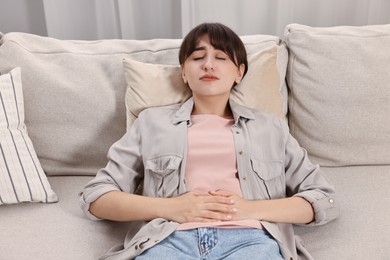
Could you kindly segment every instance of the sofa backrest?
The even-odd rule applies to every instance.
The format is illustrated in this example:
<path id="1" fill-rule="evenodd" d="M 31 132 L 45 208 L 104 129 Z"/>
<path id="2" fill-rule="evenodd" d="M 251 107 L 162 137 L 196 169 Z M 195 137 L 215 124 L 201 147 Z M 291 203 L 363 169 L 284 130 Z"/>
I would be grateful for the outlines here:
<path id="1" fill-rule="evenodd" d="M 124 58 L 134 59 L 142 62 L 166 64 L 177 64 L 177 53 L 182 40 L 176 39 L 161 39 L 140 41 L 132 40 L 68 41 L 22 33 L 8 33 L 0 38 L 0 72 L 8 71 L 15 67 L 21 67 L 25 110 L 25 117 L 27 129 L 45 173 L 49 175 L 94 175 L 107 161 L 106 155 L 110 146 L 126 132 L 126 118 L 125 99 L 126 85 L 124 77 L 122 63 Z M 277 65 L 281 68 L 279 72 L 285 100 L 281 109 L 287 113 L 287 95 L 284 82 L 285 69 L 287 65 L 287 52 L 285 46 L 278 37 L 264 35 L 242 36 L 250 55 L 260 50 L 274 46 L 278 49 Z"/>
<path id="2" fill-rule="evenodd" d="M 280 90 L 284 99 L 281 106 L 282 116 L 287 113 L 287 92 L 284 80 L 287 70 L 289 121 L 291 132 L 308 152 L 311 159 L 323 166 L 336 166 L 389 164 L 388 153 L 390 149 L 390 124 L 387 117 L 390 112 L 388 101 L 390 97 L 390 51 L 390 25 L 364 26 L 359 27 L 345 26 L 322 28 L 291 24 L 286 27 L 285 42 L 275 36 L 255 35 L 242 37 L 250 56 L 267 48 L 276 48 L 276 63 L 280 80 Z M 135 116 L 125 107 L 126 84 L 123 69 L 123 59 L 132 59 L 147 63 L 177 65 L 177 54 L 181 39 L 159 39 L 142 41 L 130 40 L 68 41 L 22 33 L 9 33 L 0 37 L 0 72 L 6 72 L 15 67 L 21 67 L 25 110 L 26 126 L 46 175 L 93 175 L 107 163 L 106 154 L 110 145 L 125 133 L 127 121 Z"/>
<path id="3" fill-rule="evenodd" d="M 343 26 L 324 28 L 312 27 L 296 24 L 287 25 L 285 33 L 285 38 L 289 51 L 289 63 L 287 73 L 287 78 L 289 89 L 289 117 L 290 131 L 307 150 L 312 160 L 324 166 L 378 165 L 385 164 L 390 164 L 390 123 L 389 119 L 390 109 L 390 25 L 354 26 Z"/>

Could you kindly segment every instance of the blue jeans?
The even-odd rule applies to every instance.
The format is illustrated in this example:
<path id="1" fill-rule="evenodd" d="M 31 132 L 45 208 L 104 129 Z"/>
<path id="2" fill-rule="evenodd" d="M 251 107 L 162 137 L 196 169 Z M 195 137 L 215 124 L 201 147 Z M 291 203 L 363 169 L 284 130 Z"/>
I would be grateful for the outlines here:
<path id="1" fill-rule="evenodd" d="M 234 229 L 212 228 L 198 228 L 194 229 L 181 231 L 176 231 L 159 243 L 143 252 L 143 253 L 134 259 L 139 260 L 146 260 L 171 259 L 188 260 L 192 259 L 201 260 L 222 259 L 231 260 L 240 259 L 252 260 L 256 259 L 275 260 L 273 259 L 283 260 L 278 244 L 266 231 L 257 229 L 245 228 Z"/>

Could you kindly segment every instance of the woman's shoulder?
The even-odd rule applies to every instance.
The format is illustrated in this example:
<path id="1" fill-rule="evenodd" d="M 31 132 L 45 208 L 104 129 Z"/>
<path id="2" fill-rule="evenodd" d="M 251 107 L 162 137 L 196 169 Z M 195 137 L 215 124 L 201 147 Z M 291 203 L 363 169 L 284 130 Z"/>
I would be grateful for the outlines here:
<path id="1" fill-rule="evenodd" d="M 286 119 L 284 119 L 280 117 L 274 113 L 258 108 L 255 108 L 243 105 L 236 104 L 233 106 L 240 107 L 240 111 L 244 114 L 247 115 L 252 118 L 256 122 L 264 123 L 266 122 L 270 123 L 273 122 L 279 124 L 281 123 L 279 122 L 286 122 Z"/>
<path id="2" fill-rule="evenodd" d="M 286 118 L 282 118 L 274 113 L 260 109 L 256 108 L 252 108 L 247 106 L 241 106 L 245 109 L 250 112 L 246 112 L 247 115 L 251 115 L 251 120 L 247 120 L 246 123 L 249 127 L 252 127 L 256 129 L 260 128 L 264 128 L 264 127 L 279 131 L 283 132 L 285 134 L 289 133 L 289 129 Z"/>
<path id="3" fill-rule="evenodd" d="M 140 113 L 138 117 L 141 119 L 144 118 L 150 119 L 151 118 L 155 118 L 170 117 L 179 110 L 182 104 L 183 103 L 178 103 L 176 104 L 172 104 L 161 106 L 149 107 L 145 109 L 141 112 Z"/>
<path id="4" fill-rule="evenodd" d="M 275 114 L 275 113 L 259 109 L 252 109 L 254 115 L 256 119 L 261 119 L 274 122 L 286 122 L 286 120 Z"/>

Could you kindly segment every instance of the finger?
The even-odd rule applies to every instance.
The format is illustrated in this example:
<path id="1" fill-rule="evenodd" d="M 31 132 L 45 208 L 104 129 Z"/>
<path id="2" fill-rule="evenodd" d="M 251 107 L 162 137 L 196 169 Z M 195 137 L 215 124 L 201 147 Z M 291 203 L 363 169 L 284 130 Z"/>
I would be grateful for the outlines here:
<path id="1" fill-rule="evenodd" d="M 204 205 L 204 209 L 210 211 L 215 212 L 221 214 L 230 215 L 235 213 L 236 211 L 237 213 L 237 208 L 231 206 L 225 205 L 227 204 L 213 203 L 208 203 Z"/>
<path id="2" fill-rule="evenodd" d="M 209 194 L 213 195 L 216 196 L 214 195 L 220 196 L 224 196 L 226 197 L 234 195 L 233 193 L 226 190 L 224 190 L 220 189 L 222 190 L 209 191 Z"/>
<path id="3" fill-rule="evenodd" d="M 203 202 L 210 203 L 218 203 L 223 204 L 232 205 L 234 204 L 234 200 L 232 198 L 224 197 L 226 196 L 212 195 L 214 196 L 210 196 L 204 197 L 202 198 Z"/>
<path id="4" fill-rule="evenodd" d="M 201 219 L 203 219 L 203 221 L 228 221 L 232 219 L 232 214 L 226 214 L 218 212 L 206 210 L 205 212 L 204 210 L 200 216 Z"/>

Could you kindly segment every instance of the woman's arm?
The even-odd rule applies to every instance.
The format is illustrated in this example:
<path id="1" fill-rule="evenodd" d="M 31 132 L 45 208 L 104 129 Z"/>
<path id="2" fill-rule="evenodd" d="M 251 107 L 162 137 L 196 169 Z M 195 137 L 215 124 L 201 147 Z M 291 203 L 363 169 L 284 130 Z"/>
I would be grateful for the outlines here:
<path id="1" fill-rule="evenodd" d="M 252 201 L 252 205 L 258 215 L 260 219 L 265 221 L 282 223 L 303 224 L 311 223 L 314 219 L 314 212 L 312 207 L 310 203 L 304 199 L 300 197 L 291 197 L 280 199 L 270 200 Z"/>
<path id="2" fill-rule="evenodd" d="M 225 196 L 213 196 L 203 193 L 190 192 L 174 198 L 154 198 L 118 191 L 112 191 L 104 194 L 95 201 L 91 203 L 89 210 L 93 215 L 99 218 L 118 221 L 151 220 L 159 217 L 180 223 L 191 222 L 198 222 L 217 221 L 230 220 L 231 216 L 234 212 L 231 199 Z"/>
<path id="3" fill-rule="evenodd" d="M 332 183 L 321 171 L 319 165 L 313 164 L 309 158 L 306 150 L 301 147 L 295 139 L 289 132 L 286 122 L 280 121 L 284 132 L 285 140 L 285 168 L 286 190 L 286 194 L 288 198 L 298 197 L 307 202 L 311 206 L 314 213 L 313 221 L 307 222 L 311 225 L 323 225 L 337 218 L 339 214 L 339 206 L 336 192 Z"/>
<path id="4" fill-rule="evenodd" d="M 233 210 L 235 212 L 232 216 L 232 220 L 254 219 L 259 220 L 282 223 L 302 224 L 311 223 L 314 219 L 314 212 L 310 203 L 301 197 L 294 197 L 270 200 L 246 200 L 233 193 L 223 190 L 216 191 L 209 193 L 216 196 L 224 196 L 234 201 Z"/>

